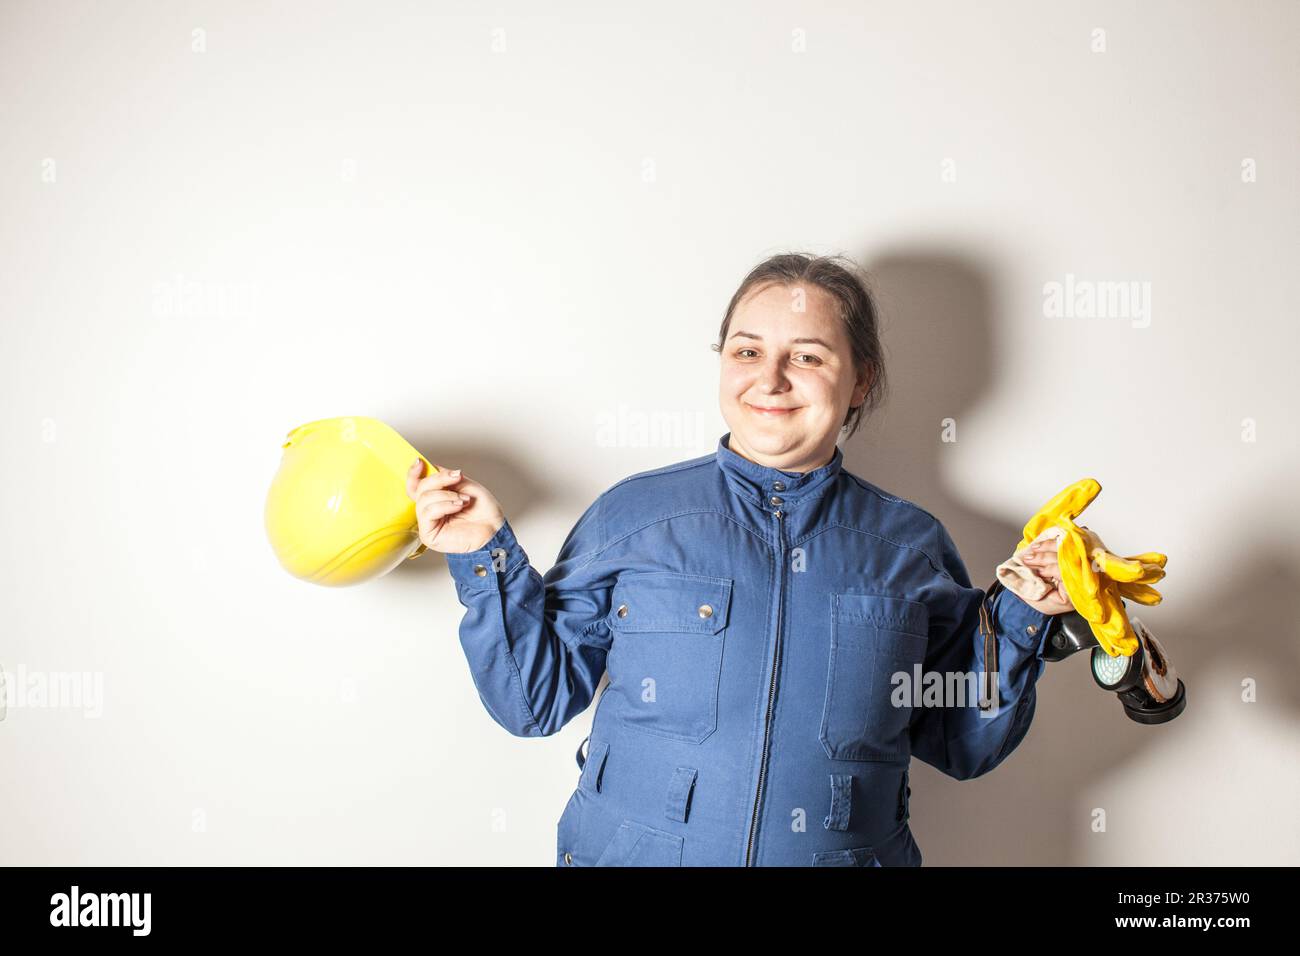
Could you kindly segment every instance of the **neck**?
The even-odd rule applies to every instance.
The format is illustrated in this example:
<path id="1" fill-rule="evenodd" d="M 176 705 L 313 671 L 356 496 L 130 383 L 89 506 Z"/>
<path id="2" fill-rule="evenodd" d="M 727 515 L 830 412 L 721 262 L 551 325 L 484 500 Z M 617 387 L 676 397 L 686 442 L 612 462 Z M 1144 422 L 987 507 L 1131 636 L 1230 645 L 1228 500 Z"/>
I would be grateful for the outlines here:
<path id="1" fill-rule="evenodd" d="M 727 447 L 748 460 L 765 467 L 802 474 L 821 468 L 830 462 L 834 455 L 834 444 L 828 453 L 819 449 L 810 455 L 803 453 L 790 453 L 782 455 L 766 455 L 755 452 L 746 446 L 742 439 L 733 433 L 728 440 Z"/>

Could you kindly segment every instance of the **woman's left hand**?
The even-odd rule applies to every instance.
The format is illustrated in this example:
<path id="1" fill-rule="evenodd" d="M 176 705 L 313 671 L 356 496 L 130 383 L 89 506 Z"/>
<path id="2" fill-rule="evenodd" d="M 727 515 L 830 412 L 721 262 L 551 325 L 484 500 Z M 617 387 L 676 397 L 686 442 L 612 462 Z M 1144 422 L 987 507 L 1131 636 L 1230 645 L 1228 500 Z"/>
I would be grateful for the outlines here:
<path id="1" fill-rule="evenodd" d="M 1074 609 L 1074 605 L 1065 589 L 1060 570 L 1057 553 L 1058 541 L 1048 538 L 1030 545 L 1019 554 L 1020 561 L 1032 570 L 1036 576 L 1054 588 L 1039 600 L 1025 602 L 1037 610 L 1050 615 L 1066 613 Z"/>

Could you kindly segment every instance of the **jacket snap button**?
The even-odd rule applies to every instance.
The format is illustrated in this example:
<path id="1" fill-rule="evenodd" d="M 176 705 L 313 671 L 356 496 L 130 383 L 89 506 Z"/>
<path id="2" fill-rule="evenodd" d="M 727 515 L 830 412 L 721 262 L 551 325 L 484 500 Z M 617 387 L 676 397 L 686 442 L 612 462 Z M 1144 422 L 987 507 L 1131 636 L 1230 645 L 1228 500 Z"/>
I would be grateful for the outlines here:
<path id="1" fill-rule="evenodd" d="M 774 481 L 773 486 L 774 490 L 779 491 L 785 490 L 785 486 L 783 482 L 779 481 Z"/>
<path id="2" fill-rule="evenodd" d="M 570 852 L 566 851 L 564 854 L 564 860 L 566 865 L 571 866 L 572 864 L 572 857 Z"/>
<path id="3" fill-rule="evenodd" d="M 480 577 L 484 577 L 486 574 L 486 568 L 482 565 L 476 565 L 472 568 L 475 574 Z"/>
<path id="4" fill-rule="evenodd" d="M 628 608 L 626 604 L 622 604 L 617 610 L 618 617 L 622 618 L 626 617 L 628 612 Z"/>
<path id="5" fill-rule="evenodd" d="M 1036 634 L 1038 630 L 1037 626 L 1031 624 L 1026 627 L 1027 633 L 1032 636 Z"/>
<path id="6" fill-rule="evenodd" d="M 712 616 L 713 610 L 710 605 L 704 604 L 699 607 L 698 612 L 700 617 L 706 619 Z"/>
<path id="7" fill-rule="evenodd" d="M 769 500 L 772 505 L 778 505 L 782 504 L 783 499 L 775 495 L 771 496 Z"/>

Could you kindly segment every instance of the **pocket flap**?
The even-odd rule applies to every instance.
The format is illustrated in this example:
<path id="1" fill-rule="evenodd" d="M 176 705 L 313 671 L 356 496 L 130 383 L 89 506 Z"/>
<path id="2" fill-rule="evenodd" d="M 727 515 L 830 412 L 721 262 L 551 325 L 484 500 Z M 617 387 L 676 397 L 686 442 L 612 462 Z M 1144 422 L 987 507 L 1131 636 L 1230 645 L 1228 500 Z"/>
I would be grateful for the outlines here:
<path id="1" fill-rule="evenodd" d="M 669 786 L 667 804 L 665 812 L 667 818 L 681 822 L 686 823 L 690 800 L 698 772 L 695 768 L 679 767 L 675 770 Z"/>
<path id="2" fill-rule="evenodd" d="M 621 576 L 613 590 L 608 622 L 612 628 L 625 632 L 664 631 L 668 632 L 717 633 L 727 626 L 733 579 L 671 572 L 638 572 Z"/>
<path id="3" fill-rule="evenodd" d="M 589 754 L 583 762 L 578 787 L 596 793 L 602 792 L 603 773 L 609 749 L 608 742 L 602 742 L 589 747 Z"/>
<path id="4" fill-rule="evenodd" d="M 680 867 L 684 842 L 683 838 L 668 832 L 656 829 L 626 818 L 621 824 L 595 863 L 596 867 L 628 866 L 651 867 Z"/>
<path id="5" fill-rule="evenodd" d="M 928 636 L 928 609 L 923 603 L 886 595 L 847 593 L 837 593 L 833 595 L 835 617 L 839 622 L 874 624 L 882 628 L 922 636 Z"/>
<path id="6" fill-rule="evenodd" d="M 871 846 L 846 849 L 815 852 L 812 866 L 874 867 L 881 867 L 880 863 Z"/>

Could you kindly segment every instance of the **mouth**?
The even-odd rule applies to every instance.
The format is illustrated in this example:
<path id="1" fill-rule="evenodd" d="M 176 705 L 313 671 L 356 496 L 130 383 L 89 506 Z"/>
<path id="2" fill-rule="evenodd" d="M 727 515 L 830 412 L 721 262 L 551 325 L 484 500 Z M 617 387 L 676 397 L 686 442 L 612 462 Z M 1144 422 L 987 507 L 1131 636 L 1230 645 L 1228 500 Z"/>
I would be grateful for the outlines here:
<path id="1" fill-rule="evenodd" d="M 779 418 L 788 416 L 793 414 L 801 408 L 800 406 L 790 407 L 770 407 L 756 406 L 746 402 L 746 405 L 749 410 L 761 417 L 768 418 Z"/>

